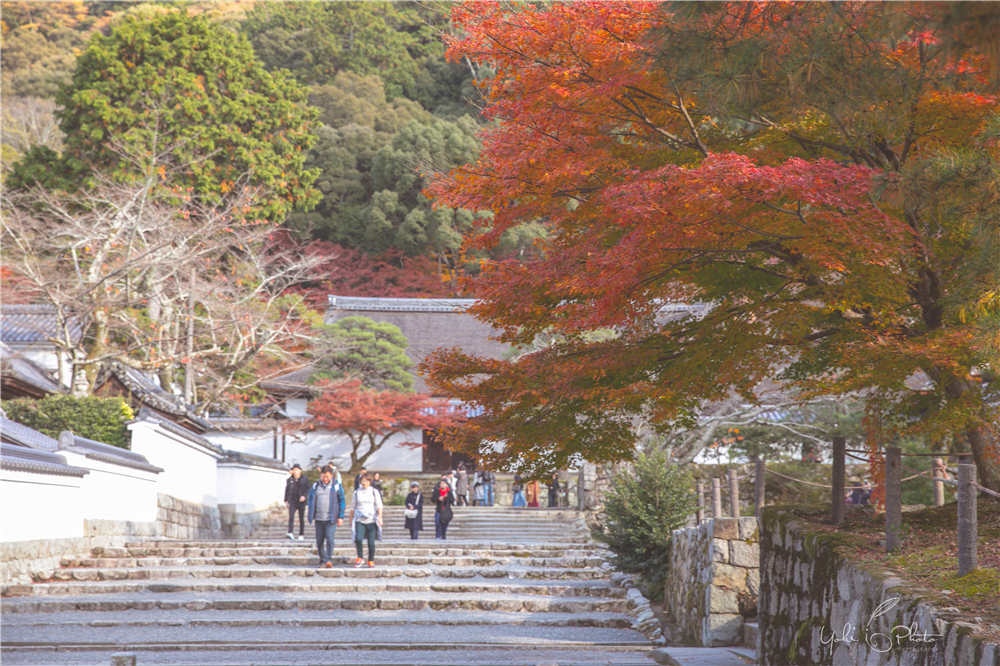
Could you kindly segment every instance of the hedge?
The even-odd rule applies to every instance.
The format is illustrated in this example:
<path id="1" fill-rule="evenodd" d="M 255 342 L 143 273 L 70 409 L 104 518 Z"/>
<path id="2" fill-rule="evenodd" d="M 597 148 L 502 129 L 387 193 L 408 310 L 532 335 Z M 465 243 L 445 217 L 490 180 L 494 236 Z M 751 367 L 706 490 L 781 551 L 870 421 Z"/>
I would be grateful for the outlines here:
<path id="1" fill-rule="evenodd" d="M 0 406 L 10 419 L 57 439 L 61 431 L 68 430 L 79 436 L 126 449 L 130 449 L 130 433 L 125 424 L 135 417 L 132 410 L 122 397 L 103 398 L 97 397 L 50 396 L 42 399 L 19 399 L 0 401 Z"/>

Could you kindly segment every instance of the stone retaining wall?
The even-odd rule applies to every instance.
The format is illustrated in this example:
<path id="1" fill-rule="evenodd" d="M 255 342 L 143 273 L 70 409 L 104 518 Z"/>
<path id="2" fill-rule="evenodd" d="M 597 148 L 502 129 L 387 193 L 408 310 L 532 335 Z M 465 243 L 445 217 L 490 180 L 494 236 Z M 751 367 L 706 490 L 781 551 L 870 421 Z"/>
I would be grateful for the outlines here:
<path id="1" fill-rule="evenodd" d="M 699 526 L 674 531 L 671 541 L 671 566 L 665 584 L 664 609 L 672 615 L 681 638 L 691 645 L 711 647 L 742 644 L 744 619 L 756 617 L 758 592 L 760 588 L 758 530 L 756 517 L 724 518 L 703 521 Z"/>
<path id="2" fill-rule="evenodd" d="M 913 666 L 1000 666 L 1000 646 L 977 634 L 978 627 L 963 621 L 946 597 L 894 577 L 877 566 L 851 560 L 847 554 L 860 538 L 850 534 L 821 532 L 798 518 L 797 512 L 814 512 L 828 507 L 774 507 L 763 509 L 760 534 L 761 564 L 760 623 L 761 645 L 757 656 L 762 665 Z M 905 634 L 922 636 L 922 640 L 906 639 Z"/>
<path id="3" fill-rule="evenodd" d="M 93 548 L 120 547 L 129 539 L 156 536 L 156 525 L 152 523 L 139 523 L 123 521 L 85 520 L 83 537 L 7 542 L 0 543 L 0 572 L 0 582 L 4 586 L 29 584 L 35 580 L 49 580 L 52 571 L 59 568 L 64 557 L 74 557 L 90 553 Z"/>
<path id="4" fill-rule="evenodd" d="M 181 500 L 164 494 L 158 494 L 157 499 L 158 510 L 156 524 L 158 536 L 171 539 L 215 539 L 223 536 L 222 525 L 219 508 Z"/>

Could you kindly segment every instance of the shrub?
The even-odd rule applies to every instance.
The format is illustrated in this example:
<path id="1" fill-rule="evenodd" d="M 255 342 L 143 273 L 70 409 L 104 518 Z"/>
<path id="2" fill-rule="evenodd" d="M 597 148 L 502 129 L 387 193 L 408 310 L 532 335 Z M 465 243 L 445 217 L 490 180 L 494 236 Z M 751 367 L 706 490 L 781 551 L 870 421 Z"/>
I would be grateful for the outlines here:
<path id="1" fill-rule="evenodd" d="M 617 567 L 620 571 L 639 575 L 652 598 L 659 599 L 662 595 L 663 582 L 669 567 L 670 540 L 673 531 L 687 522 L 688 516 L 697 510 L 691 474 L 680 467 L 670 465 L 665 455 L 658 452 L 647 457 L 640 455 L 631 471 L 622 471 L 612 479 L 612 486 L 605 499 L 605 508 L 608 518 L 604 539 L 615 556 Z"/>
<path id="2" fill-rule="evenodd" d="M 17 399 L 0 402 L 8 418 L 57 439 L 61 431 L 68 430 L 78 436 L 126 449 L 130 448 L 130 434 L 124 423 L 135 418 L 132 410 L 122 397 L 104 398 L 91 396 L 82 398 L 60 395 L 37 399 Z"/>

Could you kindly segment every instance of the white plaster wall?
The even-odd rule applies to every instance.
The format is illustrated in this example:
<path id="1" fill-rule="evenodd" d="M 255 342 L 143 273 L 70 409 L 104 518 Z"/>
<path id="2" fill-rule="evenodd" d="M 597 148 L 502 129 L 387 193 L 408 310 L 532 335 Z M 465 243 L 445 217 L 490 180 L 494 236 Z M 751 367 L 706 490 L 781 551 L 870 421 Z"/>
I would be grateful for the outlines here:
<path id="1" fill-rule="evenodd" d="M 298 462 L 304 469 L 316 455 L 325 463 L 335 458 L 341 471 L 349 468 L 351 445 L 349 437 L 329 431 L 311 431 L 313 432 L 286 435 L 286 451 L 285 462 L 290 465 Z M 377 452 L 370 457 L 366 463 L 369 470 L 376 471 L 381 470 L 422 472 L 423 458 L 422 448 L 405 446 L 406 441 L 421 443 L 423 431 L 415 429 L 395 435 Z M 273 455 L 273 436 L 271 432 L 239 432 L 223 433 L 218 431 L 204 435 L 209 440 L 225 449 L 269 457 Z M 281 454 L 279 441 L 279 459 Z"/>
<path id="2" fill-rule="evenodd" d="M 1 470 L 0 475 L 0 499 L 2 503 L 0 527 L 0 540 L 7 542 L 84 537 L 84 519 L 87 508 L 80 478 L 7 470 Z"/>
<path id="3" fill-rule="evenodd" d="M 154 522 L 157 517 L 157 499 L 158 475 L 153 473 L 110 464 L 92 459 L 67 451 L 60 451 L 66 457 L 68 464 L 90 470 L 90 474 L 84 477 L 81 489 L 81 504 L 85 506 L 84 517 L 90 519 L 141 522 Z"/>
<path id="4" fill-rule="evenodd" d="M 128 426 L 132 433 L 131 451 L 144 455 L 149 462 L 166 470 L 159 475 L 157 492 L 183 500 L 213 507 L 218 506 L 218 483 L 216 463 L 221 456 L 197 443 L 160 428 L 152 421 L 137 421 Z"/>
<path id="5" fill-rule="evenodd" d="M 248 511 L 247 505 L 253 505 L 253 511 L 261 511 L 275 504 L 281 504 L 284 499 L 285 483 L 289 473 L 283 470 L 266 468 L 236 463 L 220 462 L 218 466 L 218 504 L 241 504 L 241 510 Z"/>

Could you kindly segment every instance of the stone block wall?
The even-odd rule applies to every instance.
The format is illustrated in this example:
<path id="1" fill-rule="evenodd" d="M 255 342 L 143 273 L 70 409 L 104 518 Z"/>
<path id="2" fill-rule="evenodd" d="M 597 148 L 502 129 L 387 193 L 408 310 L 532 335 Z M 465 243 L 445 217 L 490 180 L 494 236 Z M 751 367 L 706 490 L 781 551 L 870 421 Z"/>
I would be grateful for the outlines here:
<path id="1" fill-rule="evenodd" d="M 0 572 L 0 582 L 5 590 L 9 585 L 26 585 L 37 580 L 49 580 L 52 571 L 59 568 L 64 557 L 75 557 L 87 555 L 95 548 L 120 547 L 128 540 L 141 537 L 151 537 L 156 535 L 156 524 L 105 520 L 84 520 L 84 537 L 6 542 L 0 543 Z"/>
<path id="2" fill-rule="evenodd" d="M 744 620 L 755 617 L 760 584 L 759 571 L 758 527 L 756 517 L 708 519 L 695 527 L 674 531 L 671 541 L 671 566 L 665 584 L 664 608 L 672 616 L 681 637 L 688 644 L 707 647 L 741 644 Z"/>
<path id="3" fill-rule="evenodd" d="M 945 596 L 900 580 L 877 566 L 852 560 L 848 555 L 855 544 L 870 545 L 852 534 L 822 532 L 798 517 L 798 512 L 816 511 L 818 507 L 773 507 L 766 507 L 761 515 L 760 536 L 761 570 L 759 663 L 766 666 L 809 665 L 864 666 L 1000 666 L 1000 646 L 977 634 L 978 627 L 963 620 Z"/>
<path id="4" fill-rule="evenodd" d="M 158 508 L 156 526 L 157 536 L 170 539 L 214 539 L 224 536 L 219 508 L 186 501 L 163 494 L 158 494 L 157 499 Z"/>

